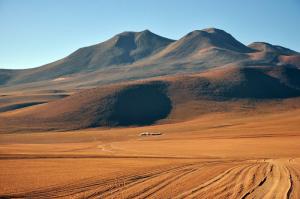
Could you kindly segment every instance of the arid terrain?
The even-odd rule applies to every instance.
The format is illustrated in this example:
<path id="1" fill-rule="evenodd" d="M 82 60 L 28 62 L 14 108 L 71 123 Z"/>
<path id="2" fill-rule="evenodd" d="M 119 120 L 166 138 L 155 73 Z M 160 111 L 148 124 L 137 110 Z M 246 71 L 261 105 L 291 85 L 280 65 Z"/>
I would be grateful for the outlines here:
<path id="1" fill-rule="evenodd" d="M 104 42 L 92 46 L 81 48 L 65 58 L 40 67 L 24 70 L 0 70 L 0 198 L 234 198 L 300 198 L 300 54 L 292 50 L 262 42 L 255 42 L 247 46 L 239 42 L 223 30 L 210 28 L 191 32 L 176 41 L 159 36 L 147 30 L 140 32 L 123 32 Z"/>
<path id="2" fill-rule="evenodd" d="M 57 197 L 74 198 L 186 198 L 190 197 L 203 198 L 298 198 L 300 187 L 300 137 L 299 132 L 300 108 L 286 112 L 274 113 L 247 114 L 243 113 L 220 113 L 210 114 L 187 121 L 174 124 L 161 124 L 144 127 L 134 127 L 106 129 L 96 129 L 62 132 L 42 132 L 36 133 L 2 134 L 0 138 L 1 142 L 0 149 L 1 154 L 0 191 L 2 197 L 52 198 Z M 145 137 L 138 135 L 146 131 L 163 133 L 162 135 Z"/>

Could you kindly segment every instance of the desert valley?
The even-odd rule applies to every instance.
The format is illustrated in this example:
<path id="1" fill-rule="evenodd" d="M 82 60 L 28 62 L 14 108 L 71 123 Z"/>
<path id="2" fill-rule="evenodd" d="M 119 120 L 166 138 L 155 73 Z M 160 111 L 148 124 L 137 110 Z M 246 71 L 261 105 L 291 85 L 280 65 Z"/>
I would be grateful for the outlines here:
<path id="1" fill-rule="evenodd" d="M 214 28 L 191 31 L 177 41 L 163 37 L 146 30 L 139 32 L 123 32 L 102 43 L 81 48 L 64 58 L 36 68 L 14 70 L 0 69 L 0 198 L 244 198 L 300 198 L 300 53 L 284 47 L 262 42 L 255 42 L 245 46 L 226 31 Z"/>

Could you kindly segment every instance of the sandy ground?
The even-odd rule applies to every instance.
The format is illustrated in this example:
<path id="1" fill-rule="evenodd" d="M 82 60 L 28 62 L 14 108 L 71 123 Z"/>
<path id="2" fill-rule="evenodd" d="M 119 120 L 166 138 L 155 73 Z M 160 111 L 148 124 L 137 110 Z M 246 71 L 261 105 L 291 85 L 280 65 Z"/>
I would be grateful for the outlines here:
<path id="1" fill-rule="evenodd" d="M 300 109 L 286 112 L 251 115 L 234 113 L 210 114 L 189 121 L 172 124 L 163 124 L 144 127 L 138 127 L 106 129 L 91 129 L 79 131 L 63 132 L 51 132 L 12 134 L 0 134 L 0 193 L 1 197 L 36 198 L 180 198 L 300 198 Z M 139 137 L 140 132 L 162 132 L 160 136 Z"/>

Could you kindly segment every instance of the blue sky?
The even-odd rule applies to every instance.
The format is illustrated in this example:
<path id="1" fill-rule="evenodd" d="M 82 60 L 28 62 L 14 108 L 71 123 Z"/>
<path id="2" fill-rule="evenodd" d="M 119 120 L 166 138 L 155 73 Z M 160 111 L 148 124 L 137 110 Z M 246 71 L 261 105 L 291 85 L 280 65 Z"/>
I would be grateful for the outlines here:
<path id="1" fill-rule="evenodd" d="M 246 44 L 256 41 L 265 41 L 270 43 L 284 46 L 295 50 L 300 51 L 300 0 L 198 0 L 83 0 L 0 0 L 0 68 L 7 68 L 11 69 L 35 67 L 51 62 L 64 57 L 80 47 L 95 44 L 103 41 L 120 32 L 132 30 L 137 31 L 148 29 L 157 34 L 174 39 L 178 39 L 193 30 L 214 27 L 227 31 L 240 41 Z"/>

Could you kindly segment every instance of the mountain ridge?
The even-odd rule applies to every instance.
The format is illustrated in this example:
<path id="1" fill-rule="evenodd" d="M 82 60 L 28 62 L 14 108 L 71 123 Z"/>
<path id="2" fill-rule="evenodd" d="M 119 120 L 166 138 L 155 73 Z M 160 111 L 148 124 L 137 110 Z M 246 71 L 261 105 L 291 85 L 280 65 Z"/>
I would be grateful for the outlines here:
<path id="1" fill-rule="evenodd" d="M 37 82 L 50 85 L 59 78 L 77 82 L 85 80 L 79 84 L 83 86 L 89 84 L 84 77 L 92 77 L 97 73 L 97 82 L 104 84 L 110 83 L 109 78 L 116 71 L 123 74 L 125 78 L 121 76 L 116 77 L 116 81 L 122 82 L 128 79 L 138 79 L 150 77 L 180 73 L 198 72 L 212 68 L 223 66 L 230 64 L 241 65 L 249 65 L 263 64 L 267 65 L 286 64 L 299 65 L 299 53 L 295 51 L 279 46 L 274 45 L 263 42 L 255 42 L 247 46 L 239 42 L 231 35 L 223 30 L 212 28 L 192 31 L 178 40 L 174 40 L 162 37 L 147 30 L 139 32 L 126 31 L 118 34 L 111 38 L 103 42 L 86 47 L 80 48 L 66 57 L 51 63 L 36 68 L 21 70 L 0 70 L 0 87 L 12 87 L 20 85 Z M 55 85 L 64 85 L 65 81 L 55 82 Z"/>

